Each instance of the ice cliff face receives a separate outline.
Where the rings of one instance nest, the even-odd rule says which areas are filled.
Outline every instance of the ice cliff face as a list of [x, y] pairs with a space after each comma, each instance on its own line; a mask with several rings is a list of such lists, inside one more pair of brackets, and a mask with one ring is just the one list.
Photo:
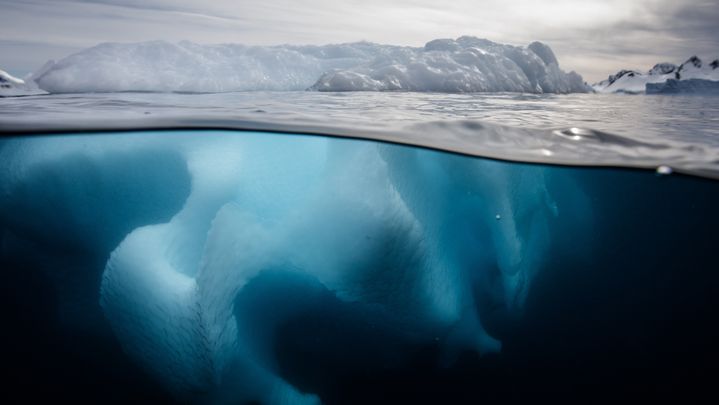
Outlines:
[[45, 94], [45, 92], [37, 88], [33, 81], [25, 82], [24, 80], [17, 78], [2, 70], [0, 70], [0, 97], [9, 96], [19, 96], [28, 95]]
[[[661, 84], [671, 80], [679, 81], [688, 80], [719, 81], [719, 60], [715, 60], [710, 63], [704, 63], [698, 56], [693, 56], [679, 66], [669, 63], [660, 63], [656, 65], [646, 73], [632, 70], [621, 70], [617, 74], [609, 76], [607, 80], [596, 83], [592, 86], [595, 91], [602, 93], [612, 93], [616, 92], [637, 93], [646, 92], [649, 84]], [[697, 86], [695, 81], [691, 86], [681, 86], [684, 88], [715, 88], [715, 86]]]
[[431, 41], [422, 48], [404, 47], [360, 42], [349, 44], [317, 46], [246, 46], [237, 44], [201, 45], [185, 41], [176, 44], [160, 41], [129, 44], [101, 44], [65, 58], [42, 69], [32, 76], [41, 88], [52, 93], [75, 92], [152, 91], [161, 92], [217, 92], [262, 90], [277, 91], [313, 89], [323, 91], [380, 91], [389, 90], [455, 92], [550, 92], [554, 93], [583, 92], [588, 90], [578, 74], [562, 72], [549, 46], [536, 42], [525, 48], [499, 44], [472, 37], [461, 37], [456, 40], [444, 39]]

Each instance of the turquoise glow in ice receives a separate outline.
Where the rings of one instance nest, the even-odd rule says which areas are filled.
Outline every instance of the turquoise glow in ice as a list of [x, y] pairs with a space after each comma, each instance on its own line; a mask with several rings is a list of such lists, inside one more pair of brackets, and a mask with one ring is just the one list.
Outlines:
[[[239, 310], [237, 300], [248, 293], [248, 283], [267, 272], [302, 274], [342, 301], [385, 314], [378, 327], [399, 327], [415, 342], [433, 342], [440, 339], [445, 348], [443, 361], [450, 365], [459, 350], [473, 350], [481, 354], [500, 351], [503, 343], [488, 329], [488, 322], [520, 313], [536, 273], [546, 258], [554, 217], [584, 210], [580, 192], [573, 207], [559, 207], [547, 190], [546, 166], [505, 163], [377, 142], [280, 134], [194, 131], [166, 133], [156, 132], [95, 136], [61, 136], [8, 139], [0, 141], [0, 209], [17, 214], [3, 219], [12, 233], [28, 239], [64, 241], [70, 248], [107, 261], [99, 268], [84, 271], [102, 273], [98, 296], [103, 313], [126, 352], [179, 399], [211, 399], [219, 396], [227, 401], [259, 399], [263, 402], [316, 401], [315, 395], [302, 393], [279, 376], [270, 348], [255, 330], [271, 329], [303, 304], [301, 300], [287, 304], [287, 310], [259, 307]], [[275, 314], [271, 318], [248, 322], [247, 312]], [[563, 187], [573, 193], [571, 181]]]

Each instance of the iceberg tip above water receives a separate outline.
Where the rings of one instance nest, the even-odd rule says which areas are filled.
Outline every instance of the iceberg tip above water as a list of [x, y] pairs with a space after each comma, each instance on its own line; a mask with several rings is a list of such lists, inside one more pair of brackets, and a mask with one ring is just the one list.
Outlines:
[[175, 92], [208, 93], [239, 91], [288, 91], [309, 89], [323, 91], [386, 91], [390, 90], [457, 93], [472, 92], [509, 92], [554, 93], [586, 92], [590, 90], [579, 74], [562, 72], [550, 47], [537, 41], [525, 47], [498, 44], [488, 40], [465, 36], [457, 39], [439, 39], [428, 42], [424, 47], [405, 47], [364, 42], [317, 46], [249, 46], [238, 44], [201, 45], [186, 41], [175, 43], [160, 41], [133, 43], [104, 43], [84, 50], [55, 62], [51, 62], [31, 76], [40, 88], [51, 93], [142, 91], [149, 92]]
[[572, 93], [589, 91], [579, 74], [566, 73], [559, 69], [558, 62], [550, 47], [536, 41], [526, 48], [499, 44], [483, 39], [465, 36], [457, 39], [439, 39], [428, 42], [424, 48], [405, 48], [386, 54], [360, 66], [326, 73], [310, 89], [322, 91], [385, 91], [389, 90], [443, 92], [451, 93], [482, 92]]

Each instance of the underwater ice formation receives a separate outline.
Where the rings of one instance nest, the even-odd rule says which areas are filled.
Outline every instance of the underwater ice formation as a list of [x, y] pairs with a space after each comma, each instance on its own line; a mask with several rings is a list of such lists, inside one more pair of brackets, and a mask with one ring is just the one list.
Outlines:
[[[542, 166], [511, 165], [414, 148], [355, 140], [219, 131], [198, 136], [192, 133], [5, 139], [0, 144], [0, 212], [9, 232], [29, 240], [58, 239], [107, 259], [104, 269], [73, 269], [77, 271], [102, 271], [99, 300], [104, 314], [125, 352], [181, 400], [235, 402], [255, 399], [265, 403], [318, 402], [316, 395], [302, 392], [281, 377], [270, 346], [256, 330], [272, 330], [293, 312], [253, 306], [238, 310], [238, 298], [247, 295], [252, 282], [264, 274], [304, 274], [339, 300], [385, 314], [391, 322], [377, 322], [380, 329], [398, 323], [414, 342], [443, 342], [446, 362], [452, 362], [453, 353], [469, 349], [484, 354], [501, 350], [501, 342], [488, 331], [486, 315], [501, 317], [520, 311], [535, 275], [546, 256], [552, 219], [560, 211], [548, 192]], [[81, 169], [58, 181], [54, 173], [79, 164]], [[23, 211], [12, 207], [37, 207]]]
[[266, 90], [280, 91], [313, 89], [323, 91], [379, 91], [386, 90], [456, 92], [509, 92], [556, 93], [585, 92], [589, 90], [578, 74], [561, 71], [556, 58], [548, 46], [537, 42], [525, 47], [498, 44], [484, 39], [464, 36], [456, 40], [444, 39], [434, 40], [419, 48], [377, 44], [364, 42], [321, 46], [248, 46], [237, 44], [201, 45], [185, 41], [176, 44], [160, 41], [129, 44], [104, 43], [48, 64], [33, 75], [39, 87], [52, 93], [138, 91], [169, 92], [216, 92]]

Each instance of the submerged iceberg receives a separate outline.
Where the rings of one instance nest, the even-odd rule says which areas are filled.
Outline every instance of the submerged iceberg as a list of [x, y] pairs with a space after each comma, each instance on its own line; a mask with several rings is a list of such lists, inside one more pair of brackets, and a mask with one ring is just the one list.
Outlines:
[[[679, 66], [667, 62], [657, 64], [646, 73], [632, 70], [623, 70], [605, 80], [592, 85], [594, 90], [601, 93], [614, 93], [618, 92], [631, 93], [667, 93], [700, 91], [706, 92], [716, 88], [714, 82], [719, 81], [719, 58], [710, 63], [704, 63], [698, 56], [693, 56]], [[684, 81], [691, 81], [691, 83], [684, 83]]]
[[15, 77], [0, 69], [0, 97], [15, 96], [37, 95], [42, 94], [48, 94], [44, 91], [39, 89], [32, 80], [26, 81]]
[[[658, 172], [616, 167], [576, 167], [501, 161], [374, 141], [246, 131], [168, 130], [22, 136], [6, 131], [0, 142], [0, 262], [8, 319], [10, 388], [32, 397], [43, 391], [101, 402], [110, 396], [131, 402], [256, 403], [372, 402], [378, 398], [399, 402], [511, 399], [534, 400], [614, 399], [618, 396], [702, 398], [711, 393], [714, 373], [695, 373], [691, 370], [713, 370], [719, 362], [716, 349], [719, 273], [715, 271], [719, 191], [715, 181], [664, 170]], [[492, 142], [474, 125], [475, 143]], [[444, 126], [445, 143], [458, 142]], [[589, 134], [572, 131], [573, 140]], [[426, 133], [436, 136], [441, 125]]]
[[69, 56], [57, 62], [51, 62], [33, 76], [39, 87], [52, 93], [139, 91], [164, 92], [217, 92], [261, 90], [278, 91], [313, 89], [323, 91], [395, 90], [449, 92], [511, 92], [554, 93], [585, 92], [589, 90], [577, 73], [563, 73], [550, 47], [536, 41], [526, 48], [500, 44], [472, 37], [461, 37], [456, 40], [444, 39], [431, 41], [421, 48], [385, 45], [364, 42], [321, 46], [248, 46], [237, 44], [201, 45], [186, 41], [174, 44], [162, 41], [129, 44], [105, 43]]
[[[521, 311], [535, 275], [546, 258], [552, 221], [560, 209], [548, 194], [542, 167], [505, 166], [496, 162], [395, 145], [329, 138], [215, 131], [198, 136], [190, 133], [4, 139], [0, 144], [0, 229], [7, 240], [25, 240], [42, 252], [28, 257], [50, 256], [42, 266], [61, 286], [76, 284], [98, 291], [102, 312], [125, 352], [180, 400], [233, 402], [257, 400], [263, 403], [316, 402], [316, 396], [304, 393], [282, 378], [272, 341], [283, 325], [312, 306], [310, 298], [322, 292], [333, 306], [350, 305], [357, 321], [371, 313], [376, 330], [399, 330], [393, 339], [403, 343], [390, 354], [374, 353], [380, 365], [410, 354], [418, 344], [443, 343], [445, 363], [450, 364], [464, 349], [483, 354], [499, 352], [502, 342], [487, 328]], [[293, 274], [302, 275], [294, 300], [277, 292]], [[252, 298], [260, 280], [273, 280], [272, 274], [280, 274], [261, 297]], [[83, 257], [105, 258], [105, 266], [76, 260]], [[276, 302], [270, 306], [260, 304], [273, 295]], [[101, 273], [99, 286], [79, 279], [94, 280]], [[58, 251], [41, 247], [64, 244]], [[318, 333], [306, 328], [303, 335]], [[85, 252], [79, 257], [66, 252]]]

